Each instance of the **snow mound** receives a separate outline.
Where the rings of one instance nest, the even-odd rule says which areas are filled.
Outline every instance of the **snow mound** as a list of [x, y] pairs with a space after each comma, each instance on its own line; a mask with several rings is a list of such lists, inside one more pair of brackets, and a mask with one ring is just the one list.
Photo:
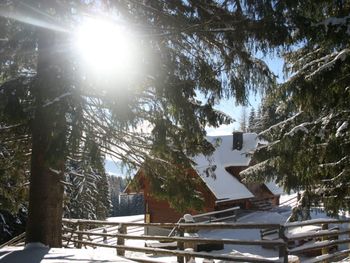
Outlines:
[[24, 249], [28, 249], [39, 248], [49, 248], [49, 247], [39, 242], [32, 242], [34, 243], [29, 243], [25, 245]]

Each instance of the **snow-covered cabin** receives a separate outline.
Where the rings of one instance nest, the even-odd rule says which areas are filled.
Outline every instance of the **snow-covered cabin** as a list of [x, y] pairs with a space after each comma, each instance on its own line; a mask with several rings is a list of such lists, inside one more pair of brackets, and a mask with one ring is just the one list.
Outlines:
[[[279, 204], [279, 198], [281, 194], [281, 190], [273, 183], [261, 184], [243, 184], [240, 179], [239, 173], [250, 165], [251, 161], [251, 157], [247, 154], [255, 149], [260, 143], [256, 133], [250, 133], [234, 132], [233, 135], [215, 136], [208, 136], [207, 140], [213, 144], [217, 148], [211, 156], [200, 155], [193, 158], [196, 164], [193, 168], [193, 175], [198, 176], [202, 179], [203, 185], [196, 189], [201, 192], [205, 202], [204, 210], [207, 212], [224, 209], [235, 206], [239, 206], [243, 209], [266, 208], [267, 204], [274, 206]], [[139, 170], [135, 178], [142, 179], [141, 190], [144, 194], [145, 206], [145, 221], [153, 223], [156, 222], [177, 222], [182, 215], [170, 207], [167, 202], [155, 199], [150, 192], [148, 182]], [[127, 188], [125, 192], [132, 192], [132, 189]]]

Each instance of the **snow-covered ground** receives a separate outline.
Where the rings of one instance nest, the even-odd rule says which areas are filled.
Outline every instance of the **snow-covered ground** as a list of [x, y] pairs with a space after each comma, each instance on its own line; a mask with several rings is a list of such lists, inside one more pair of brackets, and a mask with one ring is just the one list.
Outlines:
[[6, 247], [0, 250], [0, 262], [3, 263], [47, 263], [66, 263], [70, 262], [83, 263], [93, 262], [114, 263], [123, 263], [134, 262], [117, 256], [110, 251], [107, 253], [99, 253], [102, 252], [98, 250], [86, 249], [76, 249], [54, 248], [49, 249], [41, 244], [30, 244], [23, 249], [22, 247]]

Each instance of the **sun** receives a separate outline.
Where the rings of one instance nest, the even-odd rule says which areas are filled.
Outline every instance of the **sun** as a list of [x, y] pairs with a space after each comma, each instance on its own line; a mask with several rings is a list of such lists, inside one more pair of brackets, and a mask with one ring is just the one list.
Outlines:
[[134, 44], [126, 28], [106, 20], [94, 18], [85, 18], [76, 29], [74, 40], [75, 47], [80, 57], [90, 68], [99, 73], [120, 73], [123, 71], [129, 70], [132, 66], [134, 60], [133, 53], [133, 48]]

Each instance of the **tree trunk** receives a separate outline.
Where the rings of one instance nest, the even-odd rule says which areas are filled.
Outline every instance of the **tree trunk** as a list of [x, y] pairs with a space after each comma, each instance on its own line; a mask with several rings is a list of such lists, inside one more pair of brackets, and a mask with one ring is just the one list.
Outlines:
[[36, 103], [35, 116], [31, 123], [32, 135], [32, 144], [31, 167], [29, 199], [29, 210], [26, 234], [26, 243], [35, 242], [40, 242], [51, 247], [61, 247], [62, 239], [63, 186], [61, 182], [64, 173], [66, 136], [66, 124], [65, 115], [67, 106], [61, 101], [54, 101], [52, 100], [63, 94], [66, 88], [61, 79], [62, 71], [62, 59], [57, 48], [57, 33], [44, 29], [38, 29], [38, 54], [37, 77], [33, 89], [33, 93]]

